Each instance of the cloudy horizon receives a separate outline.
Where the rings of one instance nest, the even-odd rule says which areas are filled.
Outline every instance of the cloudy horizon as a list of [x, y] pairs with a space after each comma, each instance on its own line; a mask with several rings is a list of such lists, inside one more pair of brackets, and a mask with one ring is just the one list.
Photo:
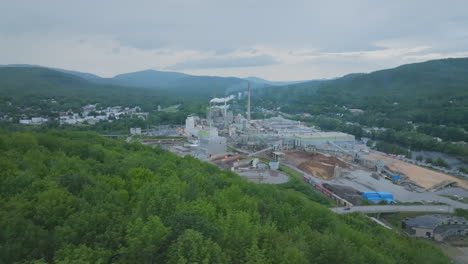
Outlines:
[[468, 1], [371, 1], [287, 1], [223, 1], [208, 0], [142, 1], [93, 1], [85, 0], [72, 2], [55, 0], [33, 1], [18, 0], [3, 3], [0, 12], [0, 64], [32, 64], [91, 73], [104, 77], [111, 77], [118, 74], [148, 69], [183, 72], [188, 74], [245, 77], [254, 76], [274, 81], [306, 80], [338, 77], [350, 73], [375, 71], [404, 64], [451, 57], [468, 57]]

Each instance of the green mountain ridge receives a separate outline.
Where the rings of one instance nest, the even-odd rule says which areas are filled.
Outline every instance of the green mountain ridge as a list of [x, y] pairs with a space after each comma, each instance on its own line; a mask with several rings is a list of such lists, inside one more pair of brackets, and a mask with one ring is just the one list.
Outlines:
[[22, 64], [9, 64], [7, 65], [0, 65], [0, 68], [24, 68], [22, 67], [31, 68], [44, 68], [53, 70], [78, 76], [79, 77], [83, 78], [90, 81], [100, 79], [101, 77], [94, 74], [76, 71], [63, 69], [50, 67], [46, 67], [38, 65]]
[[152, 70], [145, 70], [135, 72], [120, 74], [110, 78], [101, 78], [97, 79], [93, 78], [89, 80], [97, 83], [119, 85], [129, 87], [138, 87], [165, 90], [173, 94], [181, 94], [193, 96], [216, 97], [224, 96], [230, 93], [241, 91], [246, 91], [248, 82], [250, 82], [251, 88], [255, 89], [281, 85], [286, 83], [276, 82], [272, 82], [258, 78], [252, 77], [247, 78], [208, 76], [198, 76], [175, 72], [171, 72]]
[[349, 108], [357, 108], [376, 113], [382, 113], [389, 118], [402, 119], [409, 121], [449, 125], [464, 125], [468, 123], [468, 75], [468, 58], [459, 59], [444, 59], [404, 65], [392, 69], [382, 70], [366, 74], [351, 74], [338, 79], [319, 82], [309, 82], [272, 88], [269, 93], [259, 92], [264, 105], [280, 105], [284, 111], [293, 113], [308, 112], [318, 114], [343, 112], [342, 106]]
[[204, 97], [209, 97], [224, 96], [228, 93], [239, 91], [245, 91], [247, 86], [247, 82], [251, 82], [251, 87], [254, 89], [280, 85], [288, 83], [299, 83], [297, 82], [272, 82], [254, 77], [245, 78], [210, 76], [198, 76], [175, 72], [171, 72], [152, 70], [146, 70], [128, 73], [120, 74], [110, 78], [104, 78], [93, 74], [56, 68], [45, 67], [36, 65], [18, 64], [0, 65], [0, 68], [44, 68], [78, 76], [94, 83], [108, 85], [115, 85], [133, 88], [147, 88], [167, 91], [173, 95]]
[[0, 97], [1, 101], [12, 101], [28, 107], [30, 102], [34, 102], [33, 104], [41, 103], [41, 100], [48, 99], [55, 99], [59, 102], [65, 104], [64, 107], [77, 108], [90, 103], [100, 103], [104, 105], [125, 105], [130, 106], [139, 105], [145, 108], [155, 108], [159, 102], [164, 105], [178, 100], [170, 97], [167, 92], [140, 88], [128, 89], [130, 88], [115, 85], [101, 84], [94, 83], [73, 74], [61, 72], [45, 68], [37, 67], [0, 67]]

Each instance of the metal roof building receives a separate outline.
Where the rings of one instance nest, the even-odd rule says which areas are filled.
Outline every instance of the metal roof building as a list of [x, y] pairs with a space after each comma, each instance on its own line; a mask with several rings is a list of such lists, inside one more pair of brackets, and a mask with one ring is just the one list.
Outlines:
[[402, 221], [402, 226], [409, 234], [414, 236], [428, 238], [432, 238], [438, 241], [443, 241], [446, 237], [451, 236], [468, 236], [468, 221], [462, 217], [458, 217], [450, 215], [436, 214], [431, 215], [424, 215], [413, 218], [408, 218]]

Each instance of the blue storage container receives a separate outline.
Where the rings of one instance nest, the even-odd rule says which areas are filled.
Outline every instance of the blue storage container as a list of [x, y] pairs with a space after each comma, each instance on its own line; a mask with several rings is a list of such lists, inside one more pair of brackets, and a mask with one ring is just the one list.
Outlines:
[[361, 193], [363, 198], [372, 202], [376, 204], [383, 200], [388, 201], [386, 202], [390, 204], [395, 202], [394, 201], [393, 194], [388, 192], [381, 192], [369, 191], [365, 191]]

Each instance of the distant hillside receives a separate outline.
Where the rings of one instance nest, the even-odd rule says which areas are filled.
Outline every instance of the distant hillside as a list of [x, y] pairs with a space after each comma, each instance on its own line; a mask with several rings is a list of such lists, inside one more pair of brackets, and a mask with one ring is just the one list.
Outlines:
[[113, 78], [104, 78], [91, 74], [60, 69], [57, 70], [39, 66], [21, 65], [0, 66], [0, 96], [15, 98], [33, 97], [38, 98], [67, 98], [67, 103], [72, 97], [75, 105], [82, 104], [86, 102], [116, 103], [128, 105], [130, 102], [134, 104], [152, 103], [153, 109], [157, 104], [166, 105], [170, 102], [175, 103], [181, 100], [198, 100], [207, 101], [212, 97], [223, 96], [227, 93], [239, 90], [246, 90], [247, 83], [244, 79], [206, 76], [193, 76], [185, 74], [172, 72], [162, 72], [150, 70], [119, 75]]
[[77, 76], [56, 71], [44, 68], [30, 67], [6, 67], [4, 68], [0, 68], [0, 93], [14, 95], [14, 94], [29, 95], [37, 95], [41, 94], [46, 95], [60, 95], [75, 90], [85, 90], [94, 85], [84, 79]]
[[255, 77], [242, 78], [230, 77], [206, 76], [196, 76], [182, 73], [151, 70], [145, 70], [136, 72], [120, 74], [110, 78], [104, 78], [93, 74], [56, 68], [45, 67], [36, 65], [18, 64], [12, 64], [8, 65], [0, 65], [0, 67], [12, 67], [16, 68], [27, 67], [36, 67], [50, 69], [74, 75], [95, 83], [101, 84], [125, 86], [134, 88], [135, 87], [156, 89], [166, 91], [175, 96], [207, 98], [219, 96], [224, 96], [228, 93], [240, 91], [245, 91], [247, 87], [247, 82], [250, 82], [252, 89], [263, 88], [282, 85], [299, 83], [304, 81], [280, 82], [274, 82]]
[[126, 87], [111, 85], [94, 83], [72, 74], [62, 72], [45, 68], [37, 67], [0, 67], [0, 99], [16, 101], [24, 103], [29, 101], [36, 105], [38, 101], [45, 99], [53, 98], [62, 103], [66, 103], [70, 107], [77, 107], [87, 103], [97, 103], [115, 105], [138, 105], [155, 108], [155, 104], [159, 102], [164, 105], [170, 101], [168, 95], [162, 91], [139, 88], [130, 89]]
[[166, 72], [151, 70], [145, 70], [143, 71], [121, 74], [107, 80], [123, 85], [126, 85], [152, 88], [165, 86], [170, 85], [184, 78], [190, 77], [190, 75], [174, 72]]
[[255, 77], [250, 77], [243, 79], [235, 77], [203, 76], [196, 76], [182, 73], [151, 70], [146, 70], [137, 72], [121, 74], [111, 78], [104, 78], [91, 80], [95, 82], [134, 87], [142, 87], [146, 88], [166, 90], [175, 95], [188, 96], [208, 97], [223, 96], [229, 93], [240, 91], [246, 91], [247, 83], [250, 82], [252, 89], [263, 88], [273, 86], [283, 85], [291, 83], [299, 83], [297, 82], [273, 82]]
[[87, 80], [92, 81], [96, 81], [102, 78], [102, 77], [89, 73], [79, 72], [77, 71], [67, 70], [56, 68], [50, 68], [50, 69], [58, 71], [65, 73], [72, 74]]
[[100, 79], [102, 78], [94, 74], [81, 72], [57, 68], [40, 66], [40, 65], [20, 64], [9, 64], [7, 65], [0, 65], [0, 67], [5, 67], [22, 68], [26, 67], [27, 68], [43, 68], [55, 70], [61, 72], [72, 74], [85, 79], [93, 81], [94, 80]]
[[244, 79], [250, 82], [252, 83], [250, 84], [261, 85], [265, 87], [274, 86], [282, 86], [287, 85], [301, 83], [308, 82], [310, 81], [287, 81], [279, 82], [269, 81], [261, 78], [255, 77], [248, 77]]
[[325, 83], [324, 87], [339, 91], [353, 90], [355, 93], [365, 95], [385, 95], [390, 96], [395, 99], [412, 99], [426, 96], [443, 95], [456, 93], [467, 89], [468, 79], [468, 57], [461, 59], [453, 59], [435, 60], [421, 63], [409, 64], [390, 69], [378, 71], [368, 74], [351, 75], [334, 81]]
[[227, 93], [239, 90], [245, 90], [247, 86], [247, 82], [243, 79], [231, 77], [201, 76], [194, 76], [186, 74], [174, 72], [168, 72], [152, 70], [147, 70], [131, 73], [121, 74], [111, 78], [103, 78], [95, 81], [103, 83], [133, 87], [141, 87], [168, 91], [172, 94], [180, 96], [212, 97], [223, 96]]
[[222, 96], [220, 93], [228, 93], [236, 91], [245, 91], [249, 81], [252, 89], [299, 83], [304, 81], [280, 82], [274, 82], [255, 77], [242, 78], [232, 77], [206, 76], [196, 76], [182, 73], [151, 70], [143, 70], [143, 71], [121, 74], [111, 78], [102, 78], [98, 80], [91, 80], [103, 83], [108, 83], [126, 86], [136, 87], [155, 88], [177, 92], [192, 94], [194, 93], [198, 95], [201, 93], [205, 95]]
[[388, 118], [404, 119], [409, 121], [424, 122], [439, 124], [468, 124], [468, 57], [460, 59], [445, 59], [405, 65], [390, 69], [378, 71], [367, 74], [351, 74], [335, 80], [316, 82], [309, 82], [293, 85], [272, 88], [261, 100], [266, 104], [282, 106], [284, 111], [295, 112], [328, 113], [332, 112], [343, 111], [342, 105], [348, 108], [359, 108], [369, 112], [384, 114]]

